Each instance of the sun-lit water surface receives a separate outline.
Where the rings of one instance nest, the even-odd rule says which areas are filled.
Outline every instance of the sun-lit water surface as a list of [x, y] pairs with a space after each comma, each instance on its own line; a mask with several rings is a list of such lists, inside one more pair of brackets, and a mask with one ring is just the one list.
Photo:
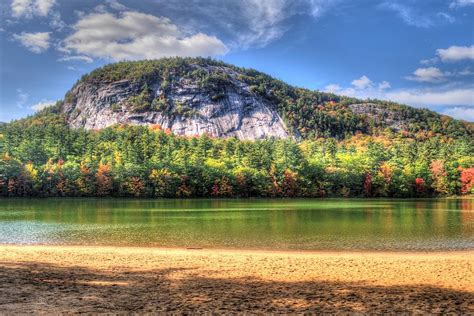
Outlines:
[[138, 200], [116, 199], [0, 199], [0, 244], [56, 244], [181, 247], [323, 250], [327, 249], [336, 250], [441, 250], [474, 249], [474, 199], [375, 200], [353, 199], [293, 199], [289, 200], [273, 199], [217, 200]]

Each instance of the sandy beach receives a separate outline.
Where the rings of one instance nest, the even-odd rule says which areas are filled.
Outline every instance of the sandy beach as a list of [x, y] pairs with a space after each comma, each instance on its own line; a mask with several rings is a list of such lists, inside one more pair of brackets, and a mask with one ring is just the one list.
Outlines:
[[239, 312], [246, 311], [254, 313], [269, 312], [287, 313], [320, 312], [351, 312], [362, 313], [377, 312], [454, 313], [461, 314], [474, 313], [474, 251], [423, 253], [356, 252], [278, 252], [247, 250], [208, 250], [58, 246], [25, 246], [5, 245], [0, 247], [0, 314], [35, 312], [35, 313], [144, 312], [164, 311], [171, 312]]

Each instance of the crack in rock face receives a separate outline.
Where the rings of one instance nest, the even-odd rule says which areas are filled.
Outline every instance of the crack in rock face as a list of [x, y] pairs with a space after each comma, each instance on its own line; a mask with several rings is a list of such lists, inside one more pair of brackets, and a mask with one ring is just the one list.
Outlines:
[[[166, 104], [165, 109], [141, 109], [137, 111], [130, 106], [130, 99], [139, 96], [143, 88], [141, 84], [125, 80], [110, 82], [81, 82], [71, 90], [69, 100], [64, 103], [62, 111], [66, 115], [69, 125], [74, 128], [99, 129], [116, 124], [159, 125], [164, 129], [169, 129], [177, 135], [190, 136], [201, 135], [205, 133], [213, 137], [236, 137], [242, 140], [254, 140], [268, 138], [295, 138], [296, 133], [288, 128], [276, 111], [276, 105], [270, 101], [256, 94], [250, 92], [249, 85], [237, 79], [239, 74], [230, 68], [219, 67], [219, 72], [227, 74], [229, 81], [224, 90], [218, 97], [213, 96], [212, 92], [205, 88], [200, 88], [198, 84], [187, 78], [176, 78], [165, 94], [161, 89], [159, 80], [147, 82], [149, 94], [148, 99], [154, 101], [160, 99]], [[209, 71], [214, 71], [215, 66], [195, 66]]]

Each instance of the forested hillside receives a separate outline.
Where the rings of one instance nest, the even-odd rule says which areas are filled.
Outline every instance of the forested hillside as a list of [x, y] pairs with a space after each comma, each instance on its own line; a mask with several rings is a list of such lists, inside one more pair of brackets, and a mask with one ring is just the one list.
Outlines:
[[297, 138], [334, 137], [340, 139], [359, 133], [375, 135], [386, 130], [398, 131], [413, 136], [417, 133], [439, 134], [452, 137], [472, 136], [474, 129], [473, 124], [463, 122], [423, 109], [417, 109], [391, 102], [374, 100], [362, 100], [294, 87], [255, 70], [240, 68], [214, 60], [199, 58], [163, 58], [165, 59], [114, 63], [98, 69], [83, 77], [66, 95], [62, 108], [62, 112], [71, 126], [95, 129], [117, 124], [161, 125], [164, 129], [168, 128], [178, 135], [193, 136], [205, 133], [217, 137], [235, 136], [240, 139], [283, 138]]
[[[139, 197], [321, 197], [337, 196], [350, 197], [416, 197], [469, 194], [474, 191], [474, 159], [473, 124], [452, 119], [429, 111], [377, 100], [365, 101], [293, 87], [256, 71], [239, 68], [208, 59], [169, 58], [154, 61], [126, 62], [105, 66], [82, 78], [61, 102], [28, 118], [0, 126], [0, 196], [116, 196]], [[240, 130], [216, 131], [227, 137], [214, 137], [208, 133], [177, 135], [190, 118], [208, 124], [222, 124], [216, 117], [237, 117], [233, 107], [228, 105], [234, 100], [245, 101], [240, 122], [253, 122], [255, 126], [239, 125]], [[103, 128], [89, 129], [81, 123], [104, 109], [119, 119], [125, 117], [136, 120]], [[200, 93], [199, 103], [180, 98], [191, 93]], [[152, 124], [157, 115], [171, 125]], [[99, 100], [82, 106], [78, 99]], [[283, 125], [272, 125], [274, 113]], [[255, 128], [263, 124], [269, 124], [257, 134]], [[119, 98], [114, 92], [125, 93]], [[258, 115], [252, 112], [258, 105]]]
[[224, 139], [214, 138], [204, 135], [197, 137], [179, 137], [157, 126], [115, 126], [96, 131], [69, 128], [61, 116], [55, 113], [43, 114], [37, 117], [9, 124], [1, 128], [0, 192], [1, 196], [118, 196], [141, 197], [246, 197], [250, 196], [283, 197], [303, 196], [308, 197], [348, 196], [367, 197], [419, 197], [439, 195], [468, 194], [473, 192], [474, 176], [473, 144], [472, 139], [422, 135], [414, 138], [391, 132], [374, 136], [360, 134], [338, 141], [333, 138], [307, 139], [298, 143], [291, 140], [274, 139], [255, 141], [241, 141], [234, 138]]

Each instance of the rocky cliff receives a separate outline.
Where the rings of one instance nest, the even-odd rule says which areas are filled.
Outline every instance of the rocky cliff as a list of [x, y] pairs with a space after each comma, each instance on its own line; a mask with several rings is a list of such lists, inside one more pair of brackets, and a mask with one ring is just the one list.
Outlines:
[[98, 129], [117, 124], [158, 125], [178, 135], [194, 136], [206, 133], [215, 137], [235, 137], [245, 140], [253, 140], [265, 138], [299, 138], [328, 137], [342, 138], [355, 133], [376, 134], [389, 130], [406, 134], [431, 133], [454, 136], [473, 135], [473, 124], [459, 121], [424, 109], [417, 109], [391, 102], [374, 100], [367, 101], [294, 87], [255, 70], [240, 68], [217, 61], [199, 58], [167, 58], [158, 60], [116, 63], [102, 67], [83, 77], [67, 94], [59, 109], [69, 125], [75, 128]]
[[218, 92], [198, 84], [195, 80], [181, 76], [173, 78], [166, 87], [162, 78], [151, 79], [146, 82], [136, 81], [126, 79], [112, 82], [98, 82], [84, 81], [76, 85], [69, 93], [69, 102], [64, 103], [63, 110], [67, 117], [69, 124], [74, 127], [84, 127], [88, 129], [99, 129], [115, 124], [157, 124], [166, 129], [170, 129], [174, 134], [190, 136], [206, 133], [215, 137], [229, 137], [234, 136], [240, 139], [253, 140], [272, 137], [277, 138], [288, 138], [296, 133], [288, 128], [276, 111], [274, 104], [250, 91], [250, 85], [237, 79], [239, 74], [235, 71], [229, 68], [206, 65], [192, 65], [194, 71], [201, 71], [208, 74], [217, 73], [226, 77], [227, 81], [220, 87]]

